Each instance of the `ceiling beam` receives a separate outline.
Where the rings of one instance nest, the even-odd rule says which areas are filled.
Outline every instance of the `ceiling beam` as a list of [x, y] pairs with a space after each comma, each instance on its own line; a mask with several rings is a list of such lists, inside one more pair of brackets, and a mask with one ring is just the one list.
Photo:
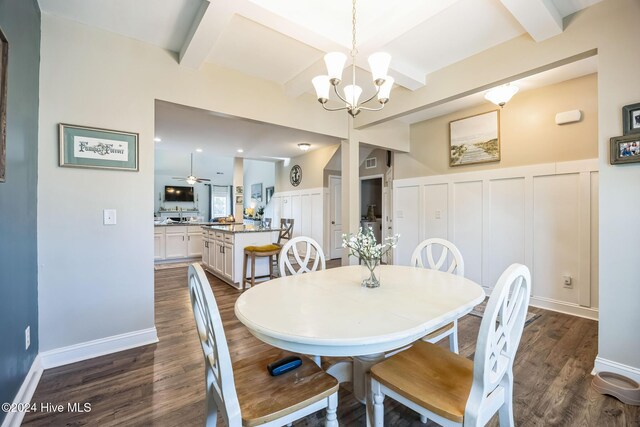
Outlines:
[[233, 2], [220, 1], [216, 1], [214, 5], [210, 0], [203, 0], [200, 8], [193, 22], [179, 55], [179, 61], [180, 65], [195, 69], [199, 69], [206, 60], [220, 35], [234, 14]]
[[537, 43], [557, 35], [563, 33], [563, 26], [562, 17], [556, 7], [552, 4], [551, 0], [500, 0], [502, 3], [529, 34]]

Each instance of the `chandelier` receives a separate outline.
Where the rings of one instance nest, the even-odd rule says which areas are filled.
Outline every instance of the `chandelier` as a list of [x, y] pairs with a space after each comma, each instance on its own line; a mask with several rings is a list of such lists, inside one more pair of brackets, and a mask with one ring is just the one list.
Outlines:
[[[338, 87], [342, 80], [342, 75], [347, 56], [340, 52], [330, 52], [323, 57], [327, 68], [327, 75], [316, 76], [312, 81], [318, 100], [326, 111], [335, 111], [346, 110], [354, 118], [361, 110], [378, 111], [384, 108], [389, 99], [390, 92], [395, 80], [387, 74], [391, 58], [388, 53], [378, 52], [369, 56], [368, 61], [371, 70], [373, 82], [376, 90], [375, 95], [359, 103], [359, 99], [363, 89], [356, 84], [356, 57], [358, 52], [356, 48], [356, 0], [352, 1], [352, 48], [350, 54], [352, 61], [352, 84], [345, 86], [343, 90], [344, 95], [339, 94]], [[345, 103], [345, 107], [333, 108], [327, 107], [331, 85], [339, 99]], [[381, 105], [376, 108], [364, 107], [364, 105], [376, 98]]]

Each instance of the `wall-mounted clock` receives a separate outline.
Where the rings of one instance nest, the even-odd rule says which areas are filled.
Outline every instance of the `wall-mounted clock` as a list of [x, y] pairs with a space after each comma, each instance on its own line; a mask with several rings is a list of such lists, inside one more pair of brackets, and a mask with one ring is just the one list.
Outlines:
[[290, 173], [290, 182], [292, 186], [296, 187], [301, 183], [302, 179], [302, 170], [300, 166], [298, 165], [294, 165], [291, 170]]

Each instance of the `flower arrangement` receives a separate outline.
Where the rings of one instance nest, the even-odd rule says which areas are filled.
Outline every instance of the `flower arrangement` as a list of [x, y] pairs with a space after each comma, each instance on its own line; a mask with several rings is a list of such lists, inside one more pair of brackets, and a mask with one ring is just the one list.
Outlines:
[[370, 276], [362, 282], [363, 285], [369, 287], [376, 287], [380, 286], [379, 280], [375, 273], [375, 269], [380, 263], [383, 256], [390, 250], [396, 247], [399, 238], [398, 234], [385, 238], [384, 242], [378, 243], [373, 233], [373, 229], [369, 227], [365, 230], [361, 227], [357, 234], [342, 234], [342, 247], [349, 249], [349, 255], [358, 257], [361, 261], [369, 270]]

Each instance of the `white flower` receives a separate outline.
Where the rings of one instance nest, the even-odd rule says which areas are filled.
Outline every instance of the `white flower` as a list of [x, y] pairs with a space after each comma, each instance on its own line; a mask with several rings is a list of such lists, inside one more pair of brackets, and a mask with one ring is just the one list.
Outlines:
[[385, 238], [383, 243], [377, 243], [372, 228], [368, 226], [366, 230], [361, 227], [356, 235], [352, 235], [342, 234], [342, 246], [349, 249], [349, 255], [356, 256], [365, 261], [379, 261], [388, 251], [397, 246], [399, 235], [391, 236]]

